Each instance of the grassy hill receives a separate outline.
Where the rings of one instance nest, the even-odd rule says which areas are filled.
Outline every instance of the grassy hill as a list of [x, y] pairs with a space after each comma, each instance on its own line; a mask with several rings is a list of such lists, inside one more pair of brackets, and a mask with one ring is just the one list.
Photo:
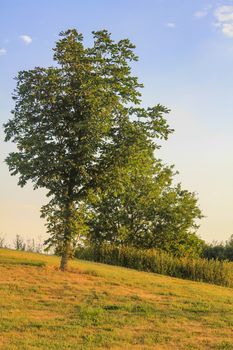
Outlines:
[[215, 286], [202, 283], [187, 281], [174, 278], [117, 267], [83, 261], [72, 261], [69, 272], [63, 273], [58, 270], [58, 258], [36, 254], [0, 249], [0, 350], [55, 350], [110, 349], [159, 349], [163, 350], [202, 349], [233, 349], [233, 289]]

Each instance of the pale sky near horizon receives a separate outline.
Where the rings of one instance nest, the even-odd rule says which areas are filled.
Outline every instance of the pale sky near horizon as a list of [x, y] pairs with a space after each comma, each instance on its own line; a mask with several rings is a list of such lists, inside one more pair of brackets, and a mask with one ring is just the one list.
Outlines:
[[15, 85], [13, 78], [19, 70], [32, 68], [36, 66], [47, 66], [52, 64], [52, 49], [60, 31], [75, 27], [84, 34], [86, 44], [91, 43], [91, 31], [105, 28], [111, 32], [113, 39], [129, 38], [135, 45], [139, 60], [134, 67], [134, 72], [144, 84], [143, 95], [143, 105], [162, 104], [172, 109], [168, 119], [175, 132], [162, 146], [159, 155], [167, 164], [174, 164], [180, 174], [176, 177], [184, 187], [198, 194], [200, 206], [204, 214], [198, 234], [207, 241], [218, 240], [226, 240], [233, 232], [233, 159], [232, 155], [233, 145], [233, 71], [232, 67], [233, 57], [233, 0], [212, 1], [195, 0], [67, 0], [0, 0], [0, 11], [1, 15], [0, 30], [0, 143], [1, 150], [0, 157], [1, 164], [0, 181], [0, 231], [10, 243], [17, 233], [27, 238], [46, 236], [44, 224], [40, 216], [40, 206], [46, 202], [45, 190], [33, 191], [30, 184], [23, 188], [17, 187], [17, 177], [11, 177], [5, 164], [4, 159], [13, 146], [2, 142], [4, 138], [2, 124], [8, 120], [13, 106], [11, 95]]

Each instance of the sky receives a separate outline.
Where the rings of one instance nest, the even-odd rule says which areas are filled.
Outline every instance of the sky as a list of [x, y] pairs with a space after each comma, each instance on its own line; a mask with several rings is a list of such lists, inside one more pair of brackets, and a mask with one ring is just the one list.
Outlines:
[[181, 182], [184, 188], [196, 193], [199, 199], [199, 205], [205, 216], [201, 221], [198, 235], [206, 241], [225, 241], [233, 232], [233, 136], [233, 0], [216, 1], [194, 0], [32, 0], [0, 0], [0, 148], [0, 234], [4, 235], [8, 242], [12, 241], [17, 233], [26, 238], [47, 237], [44, 222], [40, 217], [40, 208], [47, 200], [44, 189], [33, 191], [31, 183], [22, 188], [17, 185], [17, 177], [11, 177], [4, 160], [8, 153], [15, 148], [12, 144], [4, 142], [3, 123], [9, 119], [14, 106], [11, 96], [16, 83], [14, 78], [20, 70], [26, 70], [39, 66], [44, 67], [52, 65], [52, 50], [60, 32], [69, 28], [75, 28], [84, 35], [86, 45], [92, 45], [92, 30], [108, 29], [112, 34], [112, 38], [116, 40], [128, 37], [136, 46], [136, 52], [140, 61], [134, 64], [133, 71], [144, 85], [142, 96], [142, 105], [149, 106], [160, 103], [172, 109], [167, 121], [175, 131], [168, 141], [162, 143], [158, 156], [168, 164], [175, 164], [175, 168], [179, 171], [176, 181]]

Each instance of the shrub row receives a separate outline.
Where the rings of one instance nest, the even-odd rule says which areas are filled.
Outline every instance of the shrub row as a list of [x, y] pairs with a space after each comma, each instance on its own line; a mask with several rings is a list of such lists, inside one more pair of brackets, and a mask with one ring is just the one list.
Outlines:
[[224, 261], [201, 259], [202, 258], [195, 259], [186, 257], [182, 258], [178, 258], [160, 250], [151, 249], [149, 250], [145, 250], [132, 247], [116, 246], [108, 244], [104, 244], [100, 246], [92, 246], [83, 248], [79, 248], [76, 250], [75, 257], [80, 259], [93, 261], [132, 268], [143, 271], [152, 272], [169, 276], [205, 282], [229, 287], [233, 287], [233, 263]]

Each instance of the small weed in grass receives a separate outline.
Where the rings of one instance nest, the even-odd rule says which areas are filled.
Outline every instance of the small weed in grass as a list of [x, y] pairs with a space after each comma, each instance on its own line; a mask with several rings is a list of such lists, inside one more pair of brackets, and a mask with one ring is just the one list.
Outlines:
[[76, 309], [76, 314], [75, 318], [77, 321], [77, 323], [81, 322], [81, 325], [86, 326], [98, 326], [102, 323], [104, 316], [104, 310], [100, 307], [95, 307], [83, 305], [82, 306], [78, 306]]
[[217, 345], [217, 349], [220, 350], [233, 350], [233, 342], [229, 343], [231, 342], [222, 341], [224, 342], [221, 342], [221, 343]]
[[154, 307], [149, 304], [145, 303], [140, 303], [142, 304], [135, 304], [133, 305], [129, 308], [130, 312], [131, 312], [135, 314], [140, 314], [151, 315], [155, 313], [155, 311]]
[[107, 305], [103, 306], [103, 309], [109, 311], [113, 311], [125, 309], [121, 306], [123, 305], [111, 304], [109, 305]]
[[95, 349], [97, 347], [101, 347], [105, 345], [109, 345], [110, 340], [108, 335], [98, 334], [88, 334], [90, 335], [86, 335], [82, 336], [82, 337], [84, 344], [88, 344], [95, 345]]
[[85, 274], [96, 277], [100, 277], [100, 275], [97, 271], [93, 270], [85, 270], [81, 272], [84, 274]]
[[201, 314], [206, 314], [210, 312], [211, 312], [211, 304], [209, 303], [204, 302], [200, 301], [193, 301], [195, 302], [190, 302], [189, 306], [187, 307], [186, 311], [200, 315]]

